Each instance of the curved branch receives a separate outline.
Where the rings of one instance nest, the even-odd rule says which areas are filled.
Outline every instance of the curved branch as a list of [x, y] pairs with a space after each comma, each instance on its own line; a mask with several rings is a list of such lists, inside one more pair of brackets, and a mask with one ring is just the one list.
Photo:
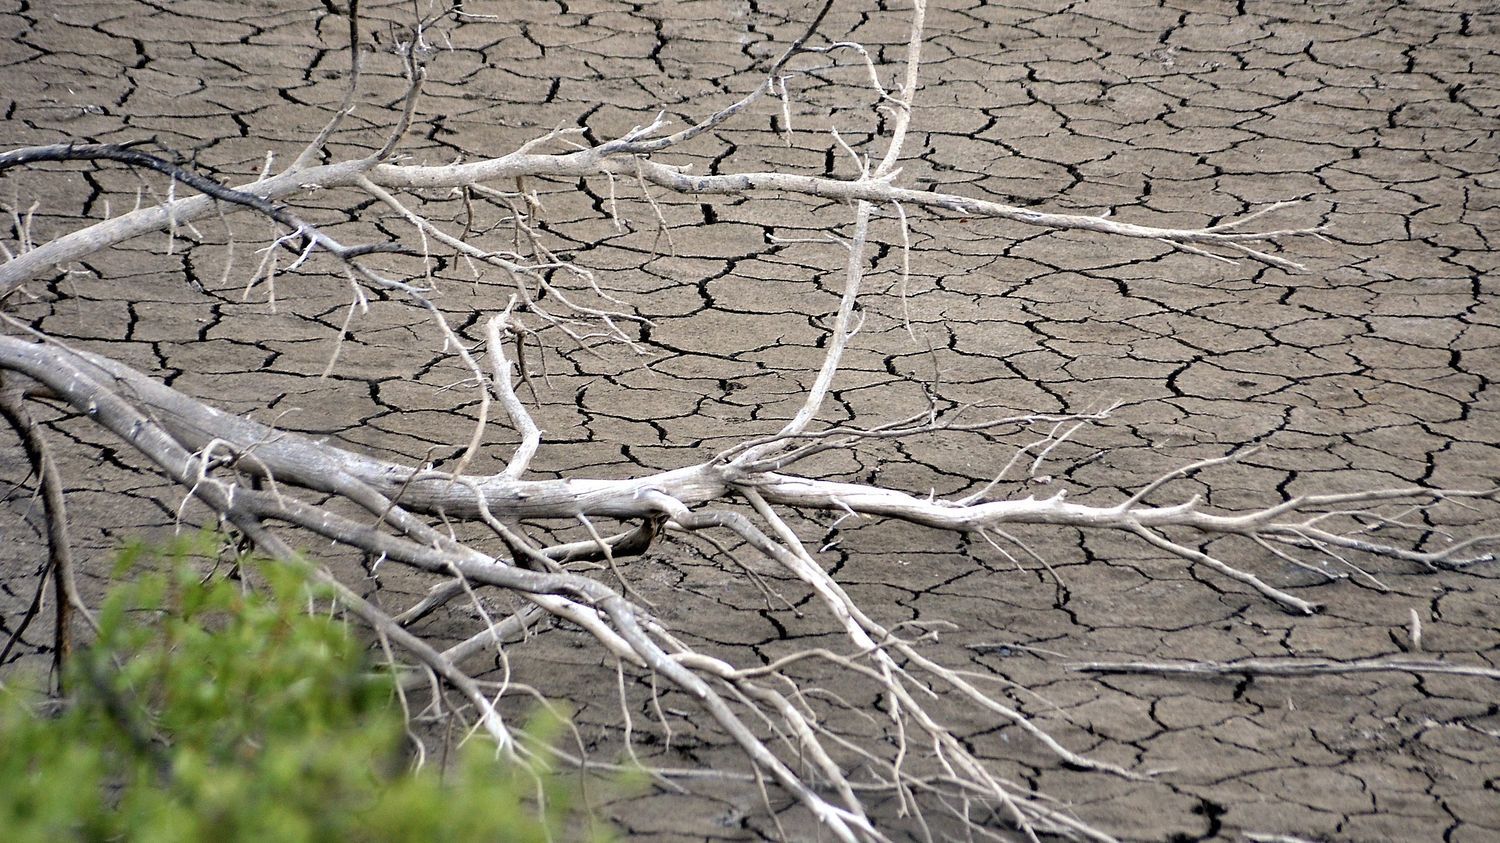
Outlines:
[[[1302, 270], [1302, 265], [1243, 245], [1317, 233], [1317, 228], [1287, 229], [1264, 232], [1228, 231], [1235, 221], [1200, 229], [1167, 229], [1116, 221], [1102, 216], [1050, 213], [944, 193], [895, 187], [887, 177], [850, 180], [771, 172], [691, 177], [681, 169], [630, 155], [628, 138], [573, 152], [550, 155], [521, 152], [471, 163], [436, 166], [396, 165], [368, 158], [296, 170], [225, 190], [267, 203], [309, 190], [356, 186], [363, 177], [384, 189], [456, 188], [529, 177], [578, 178], [604, 173], [638, 177], [681, 193], [735, 195], [757, 192], [781, 192], [836, 200], [920, 206], [976, 217], [988, 217], [1062, 231], [1075, 230], [1183, 244], [1217, 245], [1232, 248], [1260, 262], [1288, 270]], [[213, 200], [208, 195], [175, 200], [159, 206], [137, 210], [54, 239], [20, 255], [0, 267], [0, 295], [53, 269], [128, 239], [201, 218], [213, 211]], [[20, 161], [38, 152], [19, 150], [4, 154]], [[63, 151], [78, 146], [33, 147]], [[233, 202], [237, 206], [255, 208], [251, 202]], [[38, 160], [76, 160], [71, 157]]]

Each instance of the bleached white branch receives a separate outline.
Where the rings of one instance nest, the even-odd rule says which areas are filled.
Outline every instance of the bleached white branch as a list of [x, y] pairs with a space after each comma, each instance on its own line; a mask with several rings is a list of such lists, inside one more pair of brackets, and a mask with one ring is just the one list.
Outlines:
[[1348, 661], [1308, 658], [1289, 658], [1285, 659], [1254, 659], [1232, 662], [1088, 662], [1071, 665], [1072, 670], [1094, 673], [1205, 676], [1306, 676], [1388, 672], [1464, 676], [1500, 680], [1500, 669], [1436, 661], [1389, 658], [1358, 659]]

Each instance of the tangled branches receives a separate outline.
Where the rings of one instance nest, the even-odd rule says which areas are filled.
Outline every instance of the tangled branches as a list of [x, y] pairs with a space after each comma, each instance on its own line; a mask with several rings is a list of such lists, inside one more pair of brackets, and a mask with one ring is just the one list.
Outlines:
[[[361, 60], [357, 7], [350, 5], [350, 89], [341, 107], [287, 169], [232, 187], [168, 157], [118, 145], [66, 142], [0, 154], [0, 173], [50, 162], [111, 162], [167, 175], [169, 198], [37, 244], [24, 234], [0, 271], [0, 295], [8, 295], [126, 241], [247, 210], [279, 226], [246, 289], [319, 265], [348, 282], [352, 297], [324, 374], [337, 370], [339, 347], [373, 297], [405, 300], [426, 315], [474, 394], [476, 423], [454, 459], [438, 467], [417, 454], [390, 460], [220, 410], [121, 361], [53, 338], [12, 317], [0, 344], [7, 414], [47, 490], [49, 539], [59, 584], [69, 582], [67, 519], [39, 429], [21, 410], [20, 396], [68, 408], [108, 431], [263, 551], [291, 560], [297, 547], [331, 543], [367, 558], [372, 579], [390, 565], [421, 572], [428, 593], [394, 612], [376, 604], [330, 566], [317, 569], [355, 615], [431, 677], [437, 701], [451, 688], [464, 701], [451, 714], [469, 717], [508, 753], [553, 752], [518, 740], [507, 715], [508, 699], [534, 692], [520, 682], [487, 683], [465, 663], [481, 651], [507, 663], [514, 639], [546, 620], [581, 631], [617, 670], [627, 751], [635, 753], [624, 675], [649, 677], [659, 726], [705, 718], [742, 752], [743, 764], [722, 774], [757, 783], [769, 809], [772, 786], [793, 798], [820, 827], [841, 841], [891, 840], [872, 806], [881, 799], [929, 836], [938, 813], [985, 834], [995, 818], [1033, 838], [1112, 839], [1032, 787], [1008, 778], [949, 722], [951, 705], [1013, 728], [1065, 766], [1133, 780], [1148, 774], [1066, 747], [990, 686], [992, 678], [935, 660], [923, 646], [937, 626], [888, 623], [849, 594], [797, 530], [805, 513], [902, 522], [1026, 548], [1007, 533], [1017, 525], [1046, 525], [1131, 535], [1186, 566], [1209, 571], [1301, 615], [1318, 606], [1202, 548], [1229, 538], [1331, 579], [1362, 572], [1349, 556], [1372, 555], [1437, 567], [1488, 562], [1487, 537], [1418, 550], [1375, 536], [1374, 526], [1401, 523], [1381, 506], [1423, 507], [1491, 495], [1486, 491], [1398, 488], [1291, 497], [1266, 509], [1225, 513], [1193, 495], [1155, 504], [1171, 485], [1236, 457], [1197, 462], [1109, 502], [997, 495], [1000, 481], [1027, 453], [1046, 454], [1077, 424], [1105, 419], [1109, 413], [1033, 413], [980, 419], [977, 407], [945, 407], [864, 428], [826, 422], [830, 399], [862, 320], [874, 219], [889, 210], [903, 248], [903, 286], [909, 263], [908, 212], [946, 212], [1052, 230], [1148, 240], [1215, 260], [1246, 258], [1279, 270], [1300, 270], [1275, 245], [1318, 229], [1252, 230], [1251, 225], [1280, 205], [1200, 228], [1160, 228], [1086, 215], [1053, 213], [898, 184], [920, 78], [925, 8], [918, 0], [896, 86], [887, 90], [868, 50], [843, 42], [820, 42], [826, 2], [748, 94], [675, 134], [662, 114], [608, 141], [578, 144], [576, 131], [558, 129], [497, 157], [442, 165], [403, 163], [399, 154], [422, 95], [430, 20], [417, 23], [397, 45], [406, 81], [399, 117], [375, 152], [341, 160], [328, 152], [357, 100]], [[616, 182], [636, 182], [667, 232], [651, 192], [828, 200], [851, 213], [838, 307], [827, 317], [823, 355], [794, 412], [772, 434], [747, 436], [688, 466], [624, 478], [538, 478], [531, 465], [547, 440], [521, 393], [543, 374], [527, 363], [527, 346], [558, 338], [590, 353], [607, 346], [636, 351], [648, 322], [554, 244], [540, 197], [525, 186], [543, 179], [608, 181], [608, 213], [624, 228], [613, 199]], [[621, 574], [616, 560], [653, 551], [663, 536], [696, 536], [721, 549], [771, 600], [782, 596], [765, 579], [795, 585], [841, 637], [840, 647], [816, 646], [747, 666], [690, 641], [690, 631], [662, 620]], [[832, 140], [854, 163], [854, 179], [774, 171], [695, 174], [685, 165], [657, 160], [749, 112], [768, 94], [786, 96], [786, 78], [852, 53], [860, 57], [887, 125], [879, 155]], [[989, 484], [960, 497], [921, 496], [877, 483], [826, 479], [806, 466], [873, 443], [978, 431], [1019, 435], [1049, 427]], [[342, 192], [365, 214], [383, 208], [391, 239], [349, 246], [294, 207], [317, 193]], [[488, 309], [457, 322], [434, 301], [437, 266], [467, 266], [485, 289]], [[458, 643], [444, 650], [411, 630], [414, 622], [458, 599], [471, 602], [478, 617]], [[470, 470], [501, 414], [516, 440], [501, 469], [488, 474]], [[462, 225], [426, 211], [434, 191], [451, 191], [467, 208]], [[800, 669], [836, 671], [857, 692], [840, 694], [797, 677]], [[665, 710], [655, 692], [658, 680], [685, 695], [697, 711]], [[504, 210], [504, 226], [476, 229], [474, 202]], [[493, 593], [517, 599], [513, 612], [497, 620], [486, 608]], [[865, 719], [862, 736], [829, 724], [833, 711]], [[694, 771], [652, 768], [669, 788]], [[74, 586], [58, 598], [86, 613]], [[459, 534], [455, 522], [482, 525], [485, 534]], [[1334, 570], [1304, 561], [1307, 554], [1334, 561]], [[849, 699], [879, 699], [872, 712]]]

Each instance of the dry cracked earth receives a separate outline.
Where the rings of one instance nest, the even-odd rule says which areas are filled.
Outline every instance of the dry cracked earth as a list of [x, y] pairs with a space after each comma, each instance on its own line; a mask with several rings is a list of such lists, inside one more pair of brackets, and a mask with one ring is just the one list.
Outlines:
[[[1304, 272], [1215, 260], [1160, 244], [911, 210], [911, 274], [902, 299], [900, 230], [888, 208], [879, 216], [863, 321], [824, 419], [872, 423], [978, 401], [991, 413], [1116, 410], [1008, 476], [998, 488], [1011, 497], [1065, 490], [1085, 501], [1114, 501], [1175, 466], [1258, 444], [1253, 454], [1158, 493], [1161, 502], [1198, 493], [1219, 508], [1265, 505], [1296, 493], [1410, 485], [1485, 489], [1500, 480], [1500, 278], [1500, 14], [1487, 2], [935, 1], [928, 15], [923, 75], [900, 181], [974, 197], [1163, 226], [1201, 227], [1283, 201], [1266, 225], [1328, 227], [1279, 246]], [[1061, 768], [1021, 735], [975, 713], [951, 712], [967, 740], [1016, 779], [1067, 801], [1081, 818], [1130, 840], [1500, 840], [1500, 687], [1490, 678], [1389, 673], [1291, 677], [1092, 676], [1069, 668], [1078, 661], [1316, 657], [1344, 661], [1406, 652], [1414, 612], [1428, 659], [1500, 668], [1500, 564], [1437, 572], [1381, 558], [1322, 559], [1332, 582], [1246, 543], [1214, 542], [1204, 548], [1325, 607], [1316, 617], [1291, 616], [1243, 586], [1123, 536], [1031, 528], [1018, 533], [1037, 559], [963, 536], [808, 513], [798, 528], [836, 579], [882, 623], [951, 621], [931, 650], [951, 662], [1016, 684], [1015, 703], [1072, 749], [1158, 775], [1139, 782]], [[842, 282], [843, 250], [823, 234], [850, 230], [847, 205], [792, 196], [686, 197], [603, 178], [537, 183], [546, 241], [651, 324], [635, 326], [643, 356], [615, 346], [592, 355], [551, 337], [535, 414], [546, 433], [535, 474], [623, 477], [696, 463], [736, 439], [773, 431], [794, 412], [812, 378]], [[246, 290], [272, 228], [240, 216], [127, 243], [56, 276], [10, 309], [54, 337], [122, 359], [222, 408], [407, 460], [451, 461], [468, 437], [478, 403], [427, 324], [399, 299], [378, 299], [348, 327], [334, 374], [320, 378], [350, 306], [347, 285], [313, 265]], [[72, 139], [153, 143], [230, 182], [296, 155], [344, 96], [346, 24], [333, 3], [0, 0], [0, 138], [6, 148]], [[555, 1], [470, 4], [426, 31], [429, 82], [402, 154], [428, 164], [500, 154], [559, 125], [581, 127], [588, 142], [616, 136], [663, 110], [681, 124], [747, 92], [810, 14], [800, 3]], [[774, 100], [661, 159], [714, 174], [756, 169], [852, 176], [830, 128], [860, 152], [884, 151], [883, 123], [856, 57], [849, 52], [787, 82], [793, 144]], [[739, 569], [676, 539], [621, 570], [683, 639], [748, 664], [839, 638], [828, 619], [766, 603]], [[87, 419], [53, 410], [46, 423], [68, 486], [86, 592], [97, 596], [122, 541], [172, 531], [182, 497]], [[980, 488], [1027, 438], [956, 431], [822, 457], [814, 472], [947, 497]], [[58, 166], [8, 174], [0, 189], [39, 242], [167, 192], [166, 182], [113, 167]], [[647, 840], [758, 840], [776, 833], [752, 789], [728, 786], [689, 797], [661, 792], [604, 806], [626, 832]], [[613, 667], [574, 633], [555, 628], [516, 650], [517, 675], [576, 704], [579, 727], [603, 754], [619, 751]], [[46, 545], [22, 452], [1, 447], [0, 631], [9, 637], [30, 603]], [[392, 44], [413, 18], [408, 2], [366, 3], [369, 59], [355, 122], [330, 145], [336, 158], [366, 153], [383, 142], [403, 86]], [[889, 83], [901, 54], [908, 16], [901, 4], [837, 0], [822, 35], [864, 43]], [[330, 230], [411, 239], [410, 229], [364, 197], [329, 190], [294, 203]], [[441, 255], [434, 271], [443, 310], [470, 333], [506, 296]], [[1496, 531], [1494, 506], [1408, 513], [1416, 545]], [[502, 208], [432, 194], [422, 207], [503, 244]], [[647, 757], [682, 766], [728, 757], [722, 738], [681, 725], [671, 753], [643, 745]], [[34, 622], [3, 669], [46, 663], [50, 624]], [[493, 424], [477, 471], [503, 465], [511, 438]], [[377, 596], [396, 607], [422, 588], [392, 576]], [[916, 824], [878, 807], [895, 840], [916, 836]], [[457, 607], [422, 629], [442, 641], [463, 614]], [[809, 599], [790, 582], [772, 581], [797, 605]]]

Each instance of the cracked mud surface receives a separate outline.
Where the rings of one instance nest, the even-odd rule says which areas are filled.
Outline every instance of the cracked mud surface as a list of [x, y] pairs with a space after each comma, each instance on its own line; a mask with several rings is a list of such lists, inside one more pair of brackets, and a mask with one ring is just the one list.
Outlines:
[[[877, 223], [864, 317], [824, 420], [876, 424], [939, 405], [985, 402], [997, 414], [1119, 409], [1061, 444], [1010, 492], [1115, 500], [1176, 466], [1258, 443], [1256, 453], [1162, 492], [1230, 508], [1265, 505], [1290, 494], [1412, 484], [1483, 489], [1500, 479], [1500, 309], [1495, 292], [1500, 206], [1500, 16], [1439, 3], [1120, 2], [934, 4], [903, 183], [1005, 202], [1159, 225], [1202, 227], [1280, 201], [1275, 227], [1327, 224], [1326, 239], [1287, 240], [1282, 253], [1309, 268], [1294, 275], [1246, 260], [1231, 266], [1163, 245], [912, 211], [912, 274], [901, 302], [899, 231], [887, 214]], [[1012, 727], [954, 712], [970, 743], [1017, 780], [1069, 801], [1083, 819], [1131, 839], [1215, 840], [1279, 834], [1318, 840], [1500, 840], [1500, 689], [1493, 680], [1398, 673], [1286, 678], [1095, 677], [1068, 670], [1069, 662], [1307, 656], [1344, 660], [1402, 652], [1410, 611], [1422, 618], [1427, 656], [1500, 668], [1500, 566], [1436, 573], [1378, 558], [1330, 583], [1246, 543], [1204, 548], [1326, 607], [1314, 618], [1291, 617], [1247, 589], [1126, 537], [1030, 529], [1017, 534], [1051, 569], [960, 535], [813, 516], [799, 530], [838, 580], [881, 623], [952, 621], [931, 651], [1019, 687], [1014, 702], [1072, 750], [1161, 775], [1140, 783], [1062, 769]], [[840, 290], [842, 249], [819, 239], [852, 217], [842, 204], [771, 195], [732, 199], [652, 195], [669, 228], [664, 237], [635, 183], [538, 183], [550, 244], [653, 323], [641, 329], [642, 359], [619, 347], [597, 358], [553, 340], [536, 418], [546, 433], [536, 473], [620, 477], [696, 463], [739, 438], [773, 432], [800, 405]], [[333, 377], [319, 379], [350, 306], [345, 283], [311, 270], [243, 293], [269, 226], [244, 218], [204, 224], [167, 249], [164, 235], [132, 241], [42, 288], [18, 312], [51, 335], [126, 361], [222, 408], [407, 459], [452, 460], [467, 439], [478, 404], [428, 326], [401, 301], [377, 301], [351, 324]], [[315, 3], [0, 2], [2, 145], [154, 139], [228, 181], [296, 155], [341, 100], [347, 72], [343, 20]], [[558, 125], [581, 125], [590, 141], [616, 136], [665, 109], [679, 124], [733, 101], [798, 30], [798, 4], [513, 2], [469, 10], [501, 15], [435, 28], [426, 94], [404, 151], [433, 164], [502, 153]], [[839, 639], [826, 619], [770, 608], [738, 569], [672, 542], [621, 570], [684, 640], [747, 663]], [[710, 173], [766, 169], [852, 175], [828, 128], [862, 152], [884, 152], [860, 69], [848, 62], [789, 82], [794, 148], [783, 144], [781, 106], [771, 101], [664, 159]], [[58, 415], [48, 425], [60, 452], [87, 589], [96, 595], [121, 540], [171, 529], [181, 497], [85, 419]], [[817, 473], [945, 496], [982, 487], [1025, 439], [952, 432], [822, 459]], [[166, 192], [165, 182], [112, 168], [54, 168], [9, 176], [0, 187], [42, 240]], [[551, 630], [516, 650], [517, 678], [578, 702], [577, 722], [603, 754], [619, 751], [613, 667], [568, 630]], [[756, 839], [775, 833], [752, 790], [731, 786], [693, 798], [659, 793], [606, 808], [645, 840]], [[376, 44], [355, 122], [330, 147], [338, 158], [378, 149], [402, 86], [384, 20], [407, 23], [406, 2], [367, 5]], [[39, 508], [25, 490], [11, 492], [0, 512], [0, 632], [7, 634], [29, 602], [43, 546]], [[822, 32], [864, 42], [879, 63], [900, 58], [906, 16], [840, 1]], [[436, 270], [443, 310], [468, 330], [506, 301], [450, 260]], [[410, 235], [396, 218], [367, 206], [357, 226], [336, 190], [297, 203], [331, 230]], [[1495, 531], [1494, 508], [1441, 509], [1411, 534], [1417, 543]], [[714, 761], [733, 750], [680, 725], [670, 752], [644, 745], [642, 757], [675, 767]], [[493, 424], [478, 471], [503, 466], [511, 440]], [[4, 446], [0, 466], [7, 488], [27, 478], [20, 449]], [[18, 662], [44, 660], [47, 623], [27, 632]], [[392, 576], [379, 596], [394, 607], [422, 588]], [[462, 202], [433, 194], [427, 212], [463, 220]], [[460, 608], [424, 628], [440, 639]], [[889, 819], [898, 840], [916, 826]]]

